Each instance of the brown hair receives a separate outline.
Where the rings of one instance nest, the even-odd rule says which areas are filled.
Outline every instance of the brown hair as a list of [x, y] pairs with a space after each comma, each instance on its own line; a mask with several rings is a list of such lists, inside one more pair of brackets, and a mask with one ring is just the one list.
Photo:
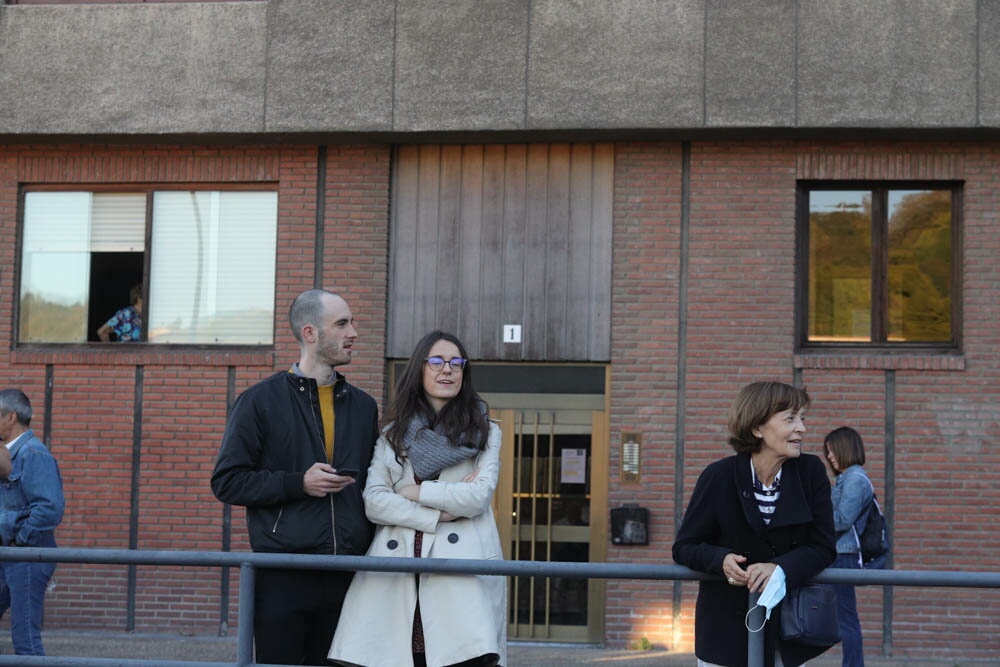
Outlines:
[[390, 424], [386, 432], [386, 438], [396, 454], [397, 461], [402, 461], [405, 456], [405, 437], [410, 422], [421, 415], [425, 423], [447, 437], [455, 445], [468, 443], [482, 451], [487, 447], [490, 429], [487, 417], [488, 408], [473, 386], [473, 364], [467, 361], [462, 373], [461, 387], [457, 395], [448, 401], [439, 414], [435, 413], [427, 399], [423, 384], [423, 370], [428, 354], [435, 343], [442, 340], [452, 343], [457, 347], [461, 356], [468, 360], [468, 354], [462, 343], [455, 335], [439, 330], [435, 330], [422, 337], [417, 344], [397, 382], [395, 395], [385, 412], [384, 419]]
[[810, 399], [805, 390], [784, 383], [768, 381], [752, 383], [742, 388], [734, 401], [730, 410], [728, 426], [730, 435], [728, 442], [737, 453], [753, 454], [759, 452], [762, 446], [762, 438], [755, 436], [752, 432], [776, 414], [790, 409], [796, 411], [809, 407]]
[[130, 301], [130, 305], [135, 306], [142, 297], [143, 290], [143, 286], [140, 284], [136, 284], [131, 287], [129, 295]]
[[[852, 465], [864, 465], [866, 460], [863, 441], [859, 433], [852, 428], [844, 426], [831, 431], [824, 439], [823, 444], [824, 454], [832, 452], [841, 470], [836, 470], [830, 465], [831, 471], [838, 476], [843, 470]], [[828, 466], [831, 463], [827, 457]]]

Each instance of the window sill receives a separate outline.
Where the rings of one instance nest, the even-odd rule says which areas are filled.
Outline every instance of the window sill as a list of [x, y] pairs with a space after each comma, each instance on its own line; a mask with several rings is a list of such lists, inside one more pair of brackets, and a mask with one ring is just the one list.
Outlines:
[[848, 352], [827, 352], [818, 351], [801, 352], [794, 355], [794, 367], [809, 369], [850, 369], [895, 370], [960, 371], [965, 370], [966, 366], [964, 355], [954, 353], [948, 354], [908, 352], [904, 353]]
[[139, 343], [95, 343], [83, 345], [21, 345], [12, 350], [10, 358], [12, 364], [46, 364], [103, 366], [108, 365], [218, 366], [274, 366], [274, 346], [262, 346], [258, 348], [213, 346], [178, 346], [150, 345]]

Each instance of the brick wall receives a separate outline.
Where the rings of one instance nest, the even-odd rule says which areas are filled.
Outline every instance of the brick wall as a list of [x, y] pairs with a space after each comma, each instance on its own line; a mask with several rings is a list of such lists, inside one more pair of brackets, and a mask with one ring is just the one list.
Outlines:
[[[609, 507], [613, 508], [632, 501], [650, 509], [650, 546], [608, 547], [608, 561], [660, 563], [670, 559], [674, 485], [675, 409], [677, 400], [678, 288], [680, 278], [681, 152], [680, 144], [620, 144], [615, 148], [614, 259], [613, 275]], [[671, 582], [609, 580], [608, 584], [605, 634], [610, 645], [623, 646], [642, 637], [664, 644], [670, 635], [672, 621]], [[622, 432], [640, 431], [643, 436], [641, 486], [623, 486], [620, 481]]]
[[[137, 548], [143, 549], [186, 549], [215, 551], [222, 548], [223, 506], [213, 498], [208, 482], [225, 424], [228, 378], [233, 375], [236, 393], [297, 359], [297, 348], [287, 326], [287, 307], [296, 294], [314, 286], [316, 222], [317, 147], [231, 148], [156, 146], [141, 148], [46, 146], [0, 149], [0, 227], [9, 239], [15, 239], [18, 184], [191, 183], [195, 184], [258, 183], [278, 185], [279, 236], [277, 245], [275, 351], [226, 353], [136, 349], [16, 351], [0, 359], [5, 384], [21, 386], [32, 399], [38, 414], [32, 427], [42, 435], [46, 366], [51, 367], [53, 381], [50, 447], [60, 462], [67, 500], [67, 514], [57, 536], [63, 547], [129, 548], [133, 462], [138, 462]], [[342, 292], [353, 305], [362, 339], [359, 361], [344, 372], [382, 403], [389, 149], [377, 147], [338, 147], [330, 151], [326, 207], [323, 286]], [[208, 568], [137, 567], [135, 630], [216, 633], [220, 623], [219, 572]], [[47, 627], [91, 629], [125, 629], [128, 572], [126, 567], [60, 564], [46, 607]], [[242, 510], [234, 507], [232, 523], [233, 550], [248, 549]], [[0, 311], [0, 345], [12, 348], [11, 307]], [[142, 390], [140, 446], [133, 452], [133, 429], [138, 391]], [[15, 294], [13, 270], [0, 272], [5, 304]], [[3, 267], [16, 267], [15, 246], [11, 242], [0, 249]], [[235, 577], [231, 609], [236, 610]]]
[[[1000, 570], [999, 537], [988, 518], [1000, 499], [1000, 478], [997, 332], [1000, 297], [996, 182], [1000, 175], [999, 151], [951, 144], [841, 144], [770, 142], [691, 144], [686, 337], [678, 343], [678, 265], [681, 217], [679, 144], [617, 145], [616, 166], [614, 312], [611, 413], [610, 507], [631, 500], [651, 509], [651, 546], [609, 548], [609, 561], [669, 562], [674, 523], [673, 469], [677, 397], [683, 392], [684, 496], [686, 502], [698, 474], [709, 462], [731, 453], [725, 443], [726, 410], [739, 387], [758, 378], [791, 382], [797, 369], [813, 398], [805, 450], [818, 453], [824, 433], [842, 424], [856, 426], [866, 439], [870, 474], [885, 499], [886, 433], [891, 428], [895, 438], [896, 567], [905, 569], [991, 571]], [[943, 358], [918, 355], [889, 359], [863, 355], [843, 357], [794, 355], [795, 279], [795, 185], [797, 179], [964, 179], [964, 356]], [[894, 592], [893, 650], [895, 655], [990, 657], [997, 647], [990, 637], [997, 597], [990, 591], [949, 590], [932, 602], [926, 588], [897, 588]], [[673, 626], [671, 586], [609, 581], [606, 622], [608, 642], [622, 647], [644, 637], [656, 644], [691, 651], [695, 584], [683, 584], [679, 627]], [[625, 430], [643, 433], [643, 486], [635, 491], [618, 483], [619, 443]], [[876, 653], [882, 640], [882, 591], [878, 586], [858, 591], [866, 645]], [[683, 385], [678, 385], [678, 344], [685, 345]], [[887, 398], [893, 400], [894, 420], [886, 427]]]
[[[761, 142], [691, 143], [686, 271], [682, 271], [682, 145], [678, 143], [621, 143], [616, 146], [609, 487], [609, 507], [635, 501], [651, 510], [651, 543], [645, 547], [608, 547], [609, 562], [669, 563], [677, 492], [687, 501], [698, 472], [711, 461], [727, 454], [725, 414], [739, 386], [760, 378], [790, 381], [798, 374], [814, 398], [805, 450], [817, 452], [823, 433], [844, 423], [857, 427], [866, 438], [870, 473], [885, 500], [887, 414], [894, 414], [896, 566], [905, 569], [1000, 571], [1000, 538], [990, 519], [1000, 500], [1000, 362], [1000, 294], [999, 145]], [[23, 387], [39, 408], [36, 431], [46, 428], [41, 415], [48, 371], [53, 379], [51, 445], [62, 466], [70, 508], [58, 537], [64, 547], [128, 547], [133, 460], [139, 460], [138, 547], [144, 549], [221, 549], [224, 509], [212, 496], [207, 482], [224, 425], [229, 377], [238, 392], [298, 357], [284, 318], [290, 298], [316, 281], [317, 147], [59, 146], [0, 147], [0, 232], [16, 239], [18, 183], [276, 182], [280, 197], [274, 352], [198, 353], [163, 350], [14, 350], [0, 359], [5, 384]], [[793, 346], [795, 306], [794, 197], [797, 178], [959, 179], [965, 182], [963, 238], [963, 354], [959, 357], [795, 356]], [[321, 251], [322, 285], [346, 295], [362, 340], [347, 376], [383, 402], [390, 152], [386, 146], [331, 146], [327, 150]], [[896, 588], [894, 594], [893, 642], [895, 655], [991, 657], [996, 598], [993, 592], [942, 589]], [[222, 620], [235, 625], [235, 589], [228, 619], [219, 618], [219, 573], [192, 568], [137, 568], [136, 630], [213, 634]], [[681, 585], [680, 623], [674, 624], [673, 583], [610, 581], [607, 586], [606, 639], [614, 647], [643, 639], [681, 650], [691, 650], [696, 585]], [[60, 565], [47, 605], [48, 628], [124, 629], [127, 582], [125, 567]], [[0, 345], [11, 350], [16, 249], [13, 241], [0, 246]], [[629, 430], [643, 433], [642, 484], [628, 487], [619, 482], [621, 434]], [[882, 589], [858, 591], [868, 650], [877, 652], [881, 639]], [[247, 549], [242, 509], [232, 508], [232, 549]], [[133, 452], [133, 422], [138, 386], [143, 391], [140, 446]], [[683, 443], [683, 475], [675, 480], [677, 443]]]

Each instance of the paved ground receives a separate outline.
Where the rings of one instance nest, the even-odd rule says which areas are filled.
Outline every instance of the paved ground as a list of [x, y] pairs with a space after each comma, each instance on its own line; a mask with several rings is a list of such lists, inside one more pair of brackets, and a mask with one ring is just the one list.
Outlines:
[[[192, 637], [118, 633], [78, 633], [53, 631], [45, 633], [44, 638], [47, 653], [52, 656], [67, 656], [181, 661], [236, 662], [236, 638]], [[509, 646], [509, 667], [574, 667], [591, 665], [597, 667], [693, 667], [697, 663], [693, 655], [658, 651], [632, 651], [604, 649], [590, 646], [542, 644], [515, 642]], [[892, 658], [866, 656], [867, 667], [1000, 667], [1000, 656], [995, 660]], [[839, 653], [833, 651], [809, 663], [810, 667], [840, 667]], [[12, 653], [9, 636], [0, 639], [0, 652], [8, 656]]]

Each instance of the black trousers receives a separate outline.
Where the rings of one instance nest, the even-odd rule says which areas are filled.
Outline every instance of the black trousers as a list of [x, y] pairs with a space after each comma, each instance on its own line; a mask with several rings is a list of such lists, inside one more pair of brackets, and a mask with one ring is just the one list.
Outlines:
[[352, 572], [256, 569], [254, 607], [255, 662], [262, 663], [305, 665], [330, 665], [327, 656], [349, 585], [353, 576]]
[[[498, 663], [498, 656], [495, 654], [489, 654], [448, 666], [451, 667], [495, 667]], [[421, 653], [414, 653], [414, 667], [427, 667], [426, 664], [425, 654]]]

